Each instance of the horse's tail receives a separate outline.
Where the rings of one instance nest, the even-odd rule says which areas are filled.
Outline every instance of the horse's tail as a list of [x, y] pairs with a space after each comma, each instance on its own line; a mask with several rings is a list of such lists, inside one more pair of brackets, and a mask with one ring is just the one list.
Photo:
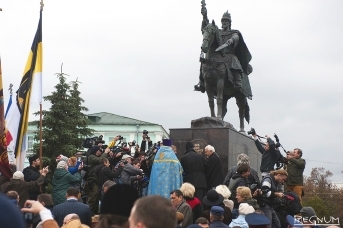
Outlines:
[[245, 107], [245, 118], [248, 123], [250, 122], [250, 110], [247, 99], [246, 98]]

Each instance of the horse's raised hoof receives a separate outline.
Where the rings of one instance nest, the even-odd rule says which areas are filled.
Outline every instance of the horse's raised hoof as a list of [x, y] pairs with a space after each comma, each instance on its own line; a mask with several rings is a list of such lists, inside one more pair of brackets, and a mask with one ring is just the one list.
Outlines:
[[200, 83], [196, 85], [195, 84], [194, 89], [195, 91], [199, 91], [203, 93], [205, 92], [205, 88], [203, 84], [201, 83]]

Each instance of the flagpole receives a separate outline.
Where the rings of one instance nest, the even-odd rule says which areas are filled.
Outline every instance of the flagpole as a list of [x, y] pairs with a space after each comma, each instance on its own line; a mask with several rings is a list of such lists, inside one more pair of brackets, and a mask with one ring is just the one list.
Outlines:
[[[42, 102], [41, 99], [39, 104], [40, 108], [40, 144], [39, 157], [41, 162], [40, 163], [40, 170], [42, 170], [42, 164], [43, 166], [42, 157]], [[41, 0], [40, 3], [40, 10], [42, 13], [44, 5], [43, 0]]]

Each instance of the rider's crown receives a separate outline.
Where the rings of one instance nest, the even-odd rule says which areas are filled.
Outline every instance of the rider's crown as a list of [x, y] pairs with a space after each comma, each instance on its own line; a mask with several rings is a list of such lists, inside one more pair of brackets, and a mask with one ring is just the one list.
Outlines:
[[223, 15], [221, 20], [230, 20], [231, 22], [231, 17], [230, 12], [229, 14], [227, 10]]

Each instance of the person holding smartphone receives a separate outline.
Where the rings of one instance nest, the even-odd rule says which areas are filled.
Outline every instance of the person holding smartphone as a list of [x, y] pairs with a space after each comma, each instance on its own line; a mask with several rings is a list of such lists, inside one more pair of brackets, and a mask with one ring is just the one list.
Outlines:
[[83, 163], [82, 165], [81, 157], [76, 158], [75, 156], [71, 156], [73, 157], [68, 158], [68, 171], [73, 175], [77, 172], [83, 168]]

